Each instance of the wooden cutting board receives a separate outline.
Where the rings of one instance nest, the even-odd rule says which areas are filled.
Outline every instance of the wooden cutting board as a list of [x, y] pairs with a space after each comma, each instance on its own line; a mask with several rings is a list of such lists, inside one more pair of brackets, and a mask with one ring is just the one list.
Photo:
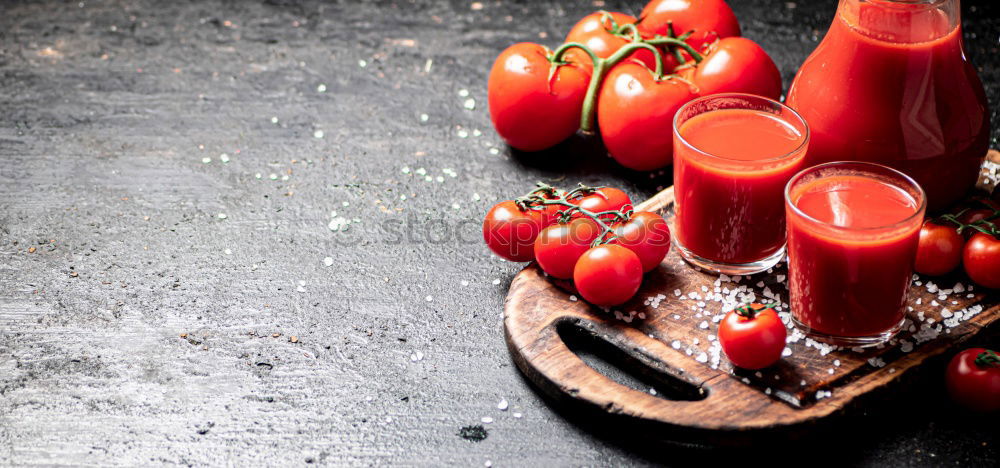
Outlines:
[[[515, 276], [506, 299], [504, 318], [505, 337], [514, 362], [531, 381], [556, 400], [632, 423], [646, 432], [658, 431], [699, 440], [726, 438], [738, 434], [796, 431], [801, 425], [811, 424], [887, 392], [927, 361], [970, 340], [980, 342], [996, 337], [1000, 327], [1000, 292], [970, 286], [971, 282], [959, 273], [943, 278], [918, 278], [910, 288], [908, 321], [903, 331], [890, 345], [868, 350], [832, 349], [803, 337], [789, 344], [785, 356], [776, 366], [756, 372], [733, 368], [722, 354], [715, 336], [723, 311], [716, 292], [725, 296], [740, 288], [759, 297], [774, 296], [783, 304], [779, 311], [787, 323], [788, 312], [785, 264], [779, 264], [771, 273], [721, 281], [719, 276], [701, 273], [686, 265], [673, 249], [659, 268], [647, 274], [637, 295], [630, 302], [606, 312], [576, 298], [571, 283], [551, 280], [533, 263]], [[581, 342], [610, 354], [652, 383], [656, 394], [617, 383], [591, 367], [566, 345]], [[672, 223], [674, 192], [669, 188], [638, 206], [637, 210], [657, 211]]]

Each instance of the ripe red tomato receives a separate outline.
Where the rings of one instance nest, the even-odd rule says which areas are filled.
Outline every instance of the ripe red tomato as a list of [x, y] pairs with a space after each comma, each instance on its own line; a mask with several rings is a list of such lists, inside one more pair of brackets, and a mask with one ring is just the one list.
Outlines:
[[927, 220], [920, 230], [918, 248], [913, 270], [919, 273], [934, 276], [944, 275], [954, 270], [960, 263], [962, 259], [963, 246], [965, 241], [955, 227], [936, 223], [931, 220]]
[[488, 85], [488, 97], [491, 119], [499, 135], [512, 147], [526, 151], [537, 151], [551, 147], [573, 135], [579, 127], [583, 102], [590, 79], [590, 73], [587, 67], [574, 62], [559, 66], [555, 72], [551, 73], [550, 51], [542, 45], [531, 43], [518, 43], [504, 50], [495, 61], [490, 73]]
[[974, 410], [988, 412], [1000, 409], [1000, 360], [995, 352], [982, 348], [969, 348], [955, 355], [949, 363], [946, 370], [946, 386], [953, 400], [962, 405]]
[[659, 265], [670, 249], [670, 233], [668, 223], [660, 216], [651, 212], [636, 212], [628, 222], [620, 223], [613, 227], [616, 238], [613, 243], [620, 244], [631, 250], [639, 257], [644, 272], [651, 271]]
[[[637, 18], [627, 14], [616, 12], [595, 12], [583, 18], [571, 29], [564, 42], [575, 42], [583, 44], [589, 48], [600, 58], [608, 58], [623, 46], [629, 43], [630, 39], [612, 34], [612, 19], [618, 26], [635, 23]], [[655, 69], [655, 59], [652, 52], [643, 48], [628, 56], [639, 60], [651, 69]], [[565, 57], [571, 57], [578, 62], [593, 67], [589, 55], [582, 51], [574, 48], [566, 52]], [[677, 64], [672, 63], [671, 68]]]
[[534, 259], [533, 248], [536, 237], [545, 224], [543, 211], [534, 209], [528, 209], [522, 210], [514, 201], [508, 200], [494, 205], [486, 215], [483, 224], [483, 235], [485, 243], [497, 255], [514, 262], [526, 262]]
[[[582, 197], [574, 201], [579, 207], [594, 213], [598, 213], [606, 211], [619, 211], [627, 206], [631, 206], [632, 202], [628, 195], [623, 191], [619, 189], [610, 187], [604, 187], [597, 189], [594, 193]], [[606, 216], [601, 218], [608, 218]]]
[[728, 313], [719, 326], [718, 337], [723, 350], [731, 362], [738, 367], [754, 370], [770, 366], [780, 359], [786, 343], [787, 331], [774, 309], [755, 303], [739, 307]]
[[642, 33], [649, 36], [668, 34], [668, 24], [672, 22], [675, 33], [679, 35], [694, 29], [695, 33], [686, 41], [699, 51], [717, 38], [740, 36], [740, 27], [736, 17], [729, 5], [723, 0], [653, 0], [645, 6], [640, 15], [639, 28]]
[[602, 233], [602, 229], [592, 220], [588, 218], [578, 218], [564, 224], [555, 224], [547, 227], [541, 231], [534, 243], [534, 251], [535, 259], [544, 271], [554, 277], [562, 279], [569, 279], [573, 277], [574, 269], [578, 260], [585, 252], [591, 248], [591, 243]]
[[605, 244], [587, 250], [579, 259], [575, 267], [573, 276], [575, 286], [584, 299], [595, 305], [608, 307], [621, 304], [629, 300], [638, 290], [641, 284], [643, 271], [641, 262], [634, 252], [620, 245], [610, 244]]
[[636, 170], [652, 170], [671, 164], [673, 147], [672, 124], [675, 113], [682, 105], [695, 97], [690, 85], [683, 80], [672, 78], [656, 81], [651, 71], [636, 62], [622, 62], [613, 68], [606, 77], [598, 97], [597, 116], [604, 144], [613, 158], [623, 166]]
[[975, 283], [988, 288], [1000, 289], [1000, 239], [982, 232], [978, 232], [966, 242], [963, 254], [964, 269], [968, 275]]
[[976, 209], [970, 209], [966, 211], [960, 216], [958, 218], [959, 222], [966, 224], [972, 224], [984, 219], [988, 219], [993, 218], [996, 213], [995, 210], [984, 208], [980, 208]]
[[690, 74], [690, 78], [694, 84], [699, 95], [706, 95], [730, 92], [750, 93], [778, 100], [782, 92], [782, 77], [776, 65], [769, 55], [754, 41], [741, 37], [727, 37], [708, 47], [703, 59]]

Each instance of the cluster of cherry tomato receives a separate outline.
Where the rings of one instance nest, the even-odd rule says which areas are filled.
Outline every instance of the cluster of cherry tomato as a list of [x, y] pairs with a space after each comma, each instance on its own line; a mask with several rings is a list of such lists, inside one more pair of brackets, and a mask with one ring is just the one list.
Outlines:
[[988, 288], [1000, 288], [1000, 207], [994, 201], [979, 199], [981, 207], [966, 209], [954, 214], [947, 214], [938, 218], [925, 221], [921, 229], [914, 268], [918, 273], [934, 276], [944, 275], [953, 271], [961, 264], [971, 281]]
[[672, 122], [675, 113], [683, 104], [699, 96], [727, 92], [753, 93], [778, 100], [782, 87], [781, 75], [773, 61], [758, 44], [740, 36], [740, 27], [734, 14], [724, 0], [652, 0], [643, 10], [639, 19], [623, 13], [599, 11], [585, 17], [571, 29], [564, 44], [554, 51], [535, 43], [518, 43], [503, 51], [494, 63], [489, 77], [488, 96], [491, 118], [498, 133], [511, 147], [526, 151], [538, 151], [554, 146], [580, 130], [587, 133], [593, 132], [595, 114], [604, 144], [611, 156], [624, 166], [636, 170], [654, 170], [672, 163]]
[[509, 261], [524, 262], [535, 260], [548, 275], [561, 279], [572, 279], [577, 290], [584, 299], [596, 305], [607, 307], [622, 304], [635, 295], [641, 284], [643, 274], [655, 268], [663, 259], [670, 249], [670, 233], [666, 221], [656, 213], [633, 211], [632, 203], [627, 194], [617, 188], [581, 186], [567, 192], [540, 183], [538, 188], [521, 197], [495, 204], [486, 215], [483, 225], [484, 241], [493, 252]]

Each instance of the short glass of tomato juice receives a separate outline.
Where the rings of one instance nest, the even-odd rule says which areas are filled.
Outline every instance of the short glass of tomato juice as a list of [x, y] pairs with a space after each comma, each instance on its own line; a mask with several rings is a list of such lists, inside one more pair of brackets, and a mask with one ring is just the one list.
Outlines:
[[785, 189], [789, 267], [789, 285], [793, 323], [813, 339], [840, 346], [862, 347], [879, 345], [889, 340], [903, 326], [908, 291], [922, 223], [926, 208], [926, 196], [920, 185], [907, 175], [883, 165], [860, 162], [833, 162], [805, 169], [790, 180]]
[[704, 270], [734, 275], [747, 275], [767, 270], [783, 259], [785, 252], [785, 229], [784, 188], [789, 179], [801, 169], [809, 140], [808, 124], [794, 110], [775, 101], [755, 95], [728, 93], [707, 96], [690, 101], [678, 110], [673, 121], [675, 214], [674, 239], [678, 253], [689, 263]]

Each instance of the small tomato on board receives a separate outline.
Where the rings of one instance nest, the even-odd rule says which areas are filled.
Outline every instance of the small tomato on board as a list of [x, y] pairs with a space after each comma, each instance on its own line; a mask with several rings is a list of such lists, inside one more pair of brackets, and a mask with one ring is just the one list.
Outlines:
[[1000, 239], [982, 232], [976, 232], [965, 244], [962, 259], [965, 271], [975, 283], [988, 288], [1000, 289]]
[[565, 224], [554, 224], [547, 227], [540, 232], [534, 244], [534, 252], [535, 258], [541, 268], [551, 276], [562, 279], [569, 279], [573, 277], [574, 269], [579, 258], [590, 248], [593, 241], [602, 233], [602, 229], [592, 220], [588, 218], [576, 218]]
[[778, 100], [782, 92], [782, 78], [779, 70], [769, 55], [754, 41], [741, 37], [728, 37], [720, 40], [707, 48], [701, 62], [697, 64], [689, 75], [699, 95], [706, 95], [733, 92], [754, 94]]
[[932, 220], [927, 220], [923, 225], [920, 231], [917, 252], [914, 265], [914, 270], [919, 273], [934, 276], [944, 275], [954, 270], [961, 262], [965, 240], [957, 231], [955, 227], [937, 223]]
[[551, 51], [537, 43], [517, 43], [502, 52], [493, 64], [488, 81], [488, 100], [491, 119], [499, 135], [512, 147], [526, 151], [538, 151], [554, 146], [574, 134], [579, 127], [583, 103], [591, 74], [587, 67], [572, 61], [562, 65], [555, 65], [550, 61]]
[[755, 303], [742, 306], [728, 312], [719, 326], [718, 337], [723, 350], [733, 365], [741, 368], [753, 370], [764, 368], [772, 365], [780, 359], [786, 343], [787, 331], [780, 318], [772, 307]]
[[595, 305], [608, 307], [621, 304], [633, 297], [641, 285], [643, 272], [641, 263], [637, 255], [630, 250], [620, 245], [612, 244], [604, 244], [587, 250], [576, 263], [573, 276], [575, 287], [584, 299]]
[[675, 113], [681, 106], [695, 97], [695, 93], [686, 81], [669, 76], [657, 81], [653, 72], [639, 63], [626, 61], [618, 64], [607, 75], [599, 93], [597, 108], [597, 120], [605, 146], [613, 158], [623, 166], [636, 170], [653, 170], [669, 165], [672, 161], [673, 144], [672, 125]]
[[483, 235], [485, 243], [497, 255], [508, 260], [516, 262], [527, 262], [534, 259], [533, 248], [536, 237], [546, 224], [545, 216], [542, 210], [528, 208], [522, 209], [515, 201], [509, 200], [494, 205], [486, 215], [483, 224]]
[[982, 348], [969, 348], [955, 355], [949, 363], [946, 369], [946, 386], [951, 397], [954, 401], [972, 410], [988, 412], [1000, 409], [1000, 359], [996, 352]]
[[602, 187], [590, 194], [573, 201], [581, 208], [594, 213], [598, 213], [606, 211], [619, 211], [626, 207], [632, 207], [632, 202], [628, 195], [623, 191], [619, 189], [611, 187]]
[[[582, 19], [571, 29], [566, 38], [565, 43], [575, 42], [585, 45], [600, 58], [606, 59], [630, 42], [630, 37], [616, 34], [622, 25], [636, 23], [636, 18], [624, 13], [599, 11], [586, 16]], [[628, 57], [638, 59], [651, 69], [655, 68], [655, 59], [653, 53], [646, 49], [640, 49]], [[589, 55], [578, 49], [571, 49], [563, 56], [571, 58], [582, 64], [593, 67]], [[671, 63], [671, 69], [677, 63]]]
[[635, 212], [631, 219], [623, 223], [619, 223], [613, 227], [616, 238], [613, 243], [621, 245], [631, 250], [639, 257], [644, 273], [653, 270], [660, 264], [669, 251], [671, 238], [668, 224], [660, 215], [650, 212]]
[[740, 36], [740, 27], [736, 17], [729, 5], [723, 0], [653, 0], [645, 6], [641, 13], [638, 25], [640, 32], [648, 36], [669, 34], [669, 24], [673, 25], [674, 31], [678, 36], [692, 30], [696, 32], [685, 41], [699, 51], [716, 39]]

